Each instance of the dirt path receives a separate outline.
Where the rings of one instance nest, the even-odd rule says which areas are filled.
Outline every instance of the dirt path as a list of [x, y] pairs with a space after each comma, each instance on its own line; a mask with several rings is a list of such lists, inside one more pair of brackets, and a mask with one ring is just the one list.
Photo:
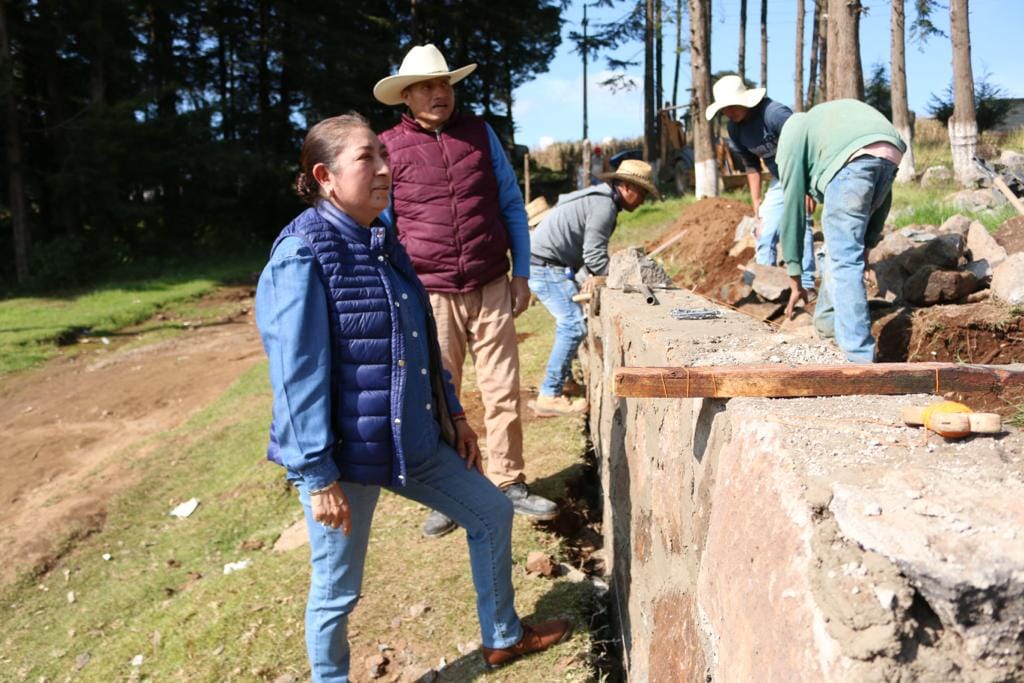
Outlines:
[[20, 572], [45, 564], [55, 551], [55, 542], [72, 534], [86, 534], [103, 526], [106, 500], [133, 483], [133, 473], [124, 463], [145, 454], [148, 438], [177, 427], [218, 397], [237, 378], [263, 357], [252, 313], [252, 287], [228, 287], [211, 294], [202, 303], [222, 308], [228, 302], [233, 311], [213, 324], [196, 327], [174, 338], [129, 349], [113, 349], [94, 342], [85, 353], [57, 358], [41, 368], [0, 379], [0, 431], [5, 437], [0, 457], [0, 558], [0, 584], [10, 581]]

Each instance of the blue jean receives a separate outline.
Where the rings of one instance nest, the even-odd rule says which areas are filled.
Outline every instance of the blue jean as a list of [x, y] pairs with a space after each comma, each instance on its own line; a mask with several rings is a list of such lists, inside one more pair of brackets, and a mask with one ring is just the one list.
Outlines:
[[864, 280], [866, 245], [875, 243], [892, 203], [891, 187], [898, 167], [890, 161], [870, 156], [863, 156], [850, 161], [835, 175], [826, 188], [824, 196], [823, 228], [827, 253], [825, 259], [821, 286], [815, 310], [814, 325], [823, 336], [834, 336], [837, 344], [851, 362], [869, 363], [874, 361], [875, 352]]
[[[436, 450], [419, 456], [407, 454], [407, 486], [388, 489], [442, 512], [466, 530], [483, 645], [492, 648], [510, 647], [521, 639], [522, 627], [514, 607], [514, 593], [511, 581], [511, 532], [513, 509], [511, 501], [485, 477], [475, 470], [466, 470], [465, 461], [442, 440]], [[310, 542], [312, 573], [306, 612], [306, 642], [314, 683], [343, 683], [348, 681], [350, 652], [347, 637], [347, 619], [359, 600], [372, 519], [381, 487], [340, 482], [349, 504], [352, 524], [350, 536], [313, 520], [308, 491], [300, 479], [296, 484], [305, 513]]]
[[[784, 210], [784, 195], [780, 181], [773, 179], [760, 206], [759, 213], [762, 223], [761, 232], [756, 242], [755, 259], [757, 264], [778, 265], [777, 245], [780, 237], [781, 223]], [[814, 288], [815, 261], [813, 239], [813, 217], [808, 216], [805, 234], [801, 281], [805, 289]]]
[[586, 321], [581, 305], [571, 300], [579, 291], [571, 271], [565, 268], [531, 265], [529, 284], [530, 289], [553, 316], [556, 322], [554, 343], [547, 365], [544, 379], [540, 389], [540, 395], [551, 397], [560, 396], [565, 382], [571, 372], [571, 364], [580, 344], [587, 334]]

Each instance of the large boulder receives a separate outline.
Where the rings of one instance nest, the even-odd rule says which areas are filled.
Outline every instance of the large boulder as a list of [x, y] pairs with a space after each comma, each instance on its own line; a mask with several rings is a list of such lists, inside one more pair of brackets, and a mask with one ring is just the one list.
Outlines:
[[982, 223], [975, 221], [970, 224], [967, 236], [967, 249], [970, 259], [967, 269], [981, 280], [988, 280], [992, 274], [992, 270], [1006, 259], [1008, 252], [995, 240]]
[[993, 295], [1004, 302], [1013, 305], [1024, 304], [1024, 252], [1020, 252], [1011, 255], [994, 269], [991, 286]]
[[921, 306], [925, 306], [958, 301], [979, 288], [979, 279], [969, 271], [963, 271], [941, 270], [933, 265], [926, 265], [911, 275], [904, 284], [903, 295], [908, 302]]
[[987, 189], [966, 189], [946, 196], [943, 200], [959, 210], [977, 213], [990, 209], [996, 208], [1008, 202], [1000, 193]]
[[1013, 150], [1004, 150], [999, 157], [997, 164], [997, 168], [1001, 168], [1011, 172], [1021, 173], [1024, 172], [1024, 154]]
[[943, 222], [939, 227], [939, 232], [946, 233], [955, 233], [959, 234], [966, 239], [972, 220], [961, 214], [955, 214]]
[[1024, 216], [1015, 216], [1006, 220], [996, 231], [993, 236], [997, 243], [1005, 249], [1008, 255], [1020, 252], [1024, 252]]
[[903, 266], [907, 273], [914, 273], [927, 265], [933, 265], [940, 269], [955, 269], [959, 267], [960, 260], [963, 255], [966, 242], [963, 236], [955, 232], [940, 233], [935, 229], [930, 231], [914, 230], [905, 227], [901, 232], [914, 244], [913, 248], [904, 253], [902, 260]]
[[755, 293], [767, 301], [774, 302], [784, 301], [788, 296], [790, 291], [790, 280], [784, 268], [754, 263], [747, 265], [742, 278], [743, 282], [751, 287]]
[[954, 180], [953, 172], [948, 168], [944, 166], [932, 166], [925, 170], [921, 178], [920, 183], [922, 187], [931, 187], [951, 184]]

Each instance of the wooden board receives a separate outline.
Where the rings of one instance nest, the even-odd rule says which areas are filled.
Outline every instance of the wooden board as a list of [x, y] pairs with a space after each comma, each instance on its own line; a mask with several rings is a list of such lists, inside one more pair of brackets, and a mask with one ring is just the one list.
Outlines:
[[946, 363], [882, 363], [872, 364], [786, 366], [781, 364], [695, 367], [627, 367], [616, 370], [614, 380], [615, 395], [622, 397], [670, 398], [793, 397], [859, 395], [941, 394], [948, 391], [969, 392], [1000, 392], [1009, 386], [1024, 387], [1024, 366], [989, 366]]

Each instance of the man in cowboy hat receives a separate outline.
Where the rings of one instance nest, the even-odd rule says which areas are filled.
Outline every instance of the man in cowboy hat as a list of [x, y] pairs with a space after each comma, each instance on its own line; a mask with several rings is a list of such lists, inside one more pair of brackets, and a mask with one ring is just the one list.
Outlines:
[[[748, 89], [738, 75], [727, 75], [719, 79], [713, 86], [714, 101], [704, 113], [710, 122], [719, 111], [727, 118], [728, 145], [740, 158], [745, 171], [755, 215], [760, 219], [756, 240], [755, 261], [761, 264], [776, 265], [783, 196], [775, 157], [778, 140], [784, 125], [793, 113], [790, 108], [767, 97], [765, 88]], [[808, 225], [804, 237], [805, 243], [802, 273], [802, 284], [805, 289], [813, 289], [815, 268], [812, 225]], [[773, 178], [762, 201], [761, 195], [762, 187], [761, 164], [762, 159]], [[809, 204], [808, 216], [813, 212], [813, 204]]]
[[575, 278], [577, 272], [585, 270], [587, 276], [582, 285], [582, 292], [591, 292], [605, 282], [609, 263], [608, 244], [620, 210], [632, 211], [642, 204], [648, 194], [660, 199], [649, 163], [627, 159], [614, 172], [598, 174], [603, 183], [560, 196], [557, 204], [535, 230], [532, 238], [529, 287], [556, 320], [555, 340], [534, 409], [539, 416], [555, 416], [581, 413], [586, 410], [586, 400], [572, 400], [562, 395], [562, 389], [571, 372], [571, 362], [586, 333], [586, 321], [580, 305], [571, 300], [579, 291]]
[[[488, 478], [508, 495], [517, 513], [541, 520], [553, 519], [559, 512], [554, 502], [531, 493], [525, 484], [518, 351], [514, 319], [529, 306], [529, 235], [524, 204], [514, 172], [495, 133], [483, 119], [456, 109], [452, 86], [473, 72], [476, 63], [452, 70], [435, 45], [414, 46], [404, 58], [397, 75], [386, 77], [374, 85], [374, 97], [384, 104], [408, 107], [399, 124], [379, 135], [389, 151], [393, 182], [393, 217], [397, 232], [430, 296], [445, 366], [459, 392], [467, 345], [475, 360], [477, 381], [485, 411]], [[426, 536], [441, 536], [456, 528], [454, 522], [434, 510], [423, 525]], [[509, 279], [509, 251], [512, 264]]]

